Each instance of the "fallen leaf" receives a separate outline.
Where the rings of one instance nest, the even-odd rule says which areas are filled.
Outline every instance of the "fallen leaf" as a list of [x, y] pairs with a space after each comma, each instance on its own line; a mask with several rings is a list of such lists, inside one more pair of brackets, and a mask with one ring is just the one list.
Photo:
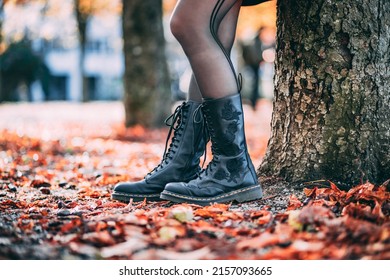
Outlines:
[[107, 230], [103, 231], [95, 232], [92, 232], [83, 234], [81, 238], [83, 241], [100, 246], [104, 245], [102, 246], [112, 245], [116, 243], [115, 240]]
[[192, 220], [194, 216], [192, 207], [188, 206], [180, 205], [174, 207], [169, 211], [168, 218], [174, 218], [179, 221], [182, 222], [188, 222]]
[[270, 223], [272, 220], [272, 214], [270, 211], [264, 210], [260, 210], [258, 211], [252, 212], [250, 215], [251, 218], [257, 220], [257, 224], [261, 225], [265, 225]]
[[42, 180], [36, 179], [37, 180], [32, 180], [30, 184], [30, 187], [36, 188], [40, 188], [42, 187], [46, 188], [50, 188], [51, 184], [48, 182]]
[[315, 224], [321, 224], [326, 220], [335, 218], [335, 216], [333, 212], [329, 209], [322, 206], [304, 206], [298, 213], [298, 218], [297, 216], [298, 221], [304, 225]]
[[273, 234], [268, 232], [264, 232], [258, 237], [244, 240], [240, 242], [236, 246], [238, 250], [251, 249], [260, 249], [265, 247], [272, 246], [282, 243], [285, 243], [289, 241], [289, 237], [287, 235], [279, 234]]
[[111, 258], [117, 256], [131, 256], [133, 252], [146, 248], [147, 248], [148, 245], [142, 240], [138, 238], [131, 238], [127, 240], [127, 241], [113, 245], [114, 246], [105, 247], [101, 249], [100, 253], [103, 258]]
[[289, 197], [289, 201], [287, 209], [288, 211], [291, 210], [295, 210], [299, 208], [303, 205], [301, 201], [293, 194]]
[[304, 230], [303, 229], [303, 223], [300, 221], [299, 216], [301, 212], [300, 210], [291, 210], [293, 211], [289, 211], [288, 220], [288, 225], [294, 229], [298, 231]]
[[195, 260], [208, 259], [212, 257], [213, 255], [211, 251], [208, 246], [192, 251], [188, 252], [179, 252], [168, 250], [156, 250], [155, 254], [158, 259], [169, 260]]
[[221, 214], [229, 209], [229, 205], [225, 204], [214, 204], [212, 205], [197, 209], [194, 214], [195, 216], [199, 216], [205, 218], [213, 218]]
[[158, 235], [161, 239], [163, 241], [171, 241], [177, 238], [177, 237], [184, 236], [185, 234], [185, 229], [182, 227], [174, 227], [164, 226], [158, 230]]
[[297, 239], [299, 240], [295, 240], [291, 245], [291, 247], [298, 251], [302, 252], [311, 251], [319, 251], [323, 249], [325, 245], [324, 244], [323, 242], [310, 242]]

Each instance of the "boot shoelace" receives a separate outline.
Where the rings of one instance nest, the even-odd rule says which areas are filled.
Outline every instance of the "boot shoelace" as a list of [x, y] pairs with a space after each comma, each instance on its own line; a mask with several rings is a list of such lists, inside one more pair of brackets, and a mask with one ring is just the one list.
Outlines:
[[[173, 154], [175, 153], [178, 146], [177, 142], [179, 142], [182, 135], [183, 125], [186, 119], [185, 108], [189, 106], [185, 101], [179, 106], [178, 106], [174, 112], [165, 120], [165, 124], [170, 127], [166, 140], [164, 152], [161, 162], [151, 171], [146, 176], [150, 175], [159, 169], [163, 167], [164, 163], [167, 164], [169, 160], [173, 158]], [[170, 144], [168, 148], [169, 140], [171, 137], [173, 130], [174, 134]]]
[[[207, 159], [207, 144], [210, 138], [209, 136], [210, 136], [207, 125], [205, 116], [202, 119], [202, 110], [204, 105], [200, 105], [195, 109], [193, 117], [193, 122], [197, 124], [199, 124], [203, 122], [204, 133], [207, 135], [205, 135], [204, 148], [204, 156], [201, 169], [202, 167], [202, 170]], [[198, 116], [201, 116], [200, 120], [197, 119]], [[198, 176], [200, 174], [199, 172]]]
[[[205, 176], [207, 176], [209, 172], [213, 172], [213, 167], [215, 167], [218, 165], [219, 159], [218, 147], [216, 145], [217, 141], [216, 140], [216, 135], [212, 123], [213, 121], [208, 112], [208, 108], [206, 106], [202, 105], [202, 109], [204, 112], [205, 118], [206, 124], [207, 122], [206, 129], [209, 137], [210, 137], [212, 145], [211, 146], [211, 150], [213, 157], [205, 169], [202, 169], [200, 173], [199, 174], [199, 179], [202, 179], [202, 175], [205, 174]], [[205, 153], [206, 155], [206, 150]]]

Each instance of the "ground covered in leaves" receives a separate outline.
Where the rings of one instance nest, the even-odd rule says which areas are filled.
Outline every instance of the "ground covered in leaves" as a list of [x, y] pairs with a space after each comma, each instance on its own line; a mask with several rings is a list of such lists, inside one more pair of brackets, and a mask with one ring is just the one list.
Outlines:
[[[202, 207], [194, 205], [159, 202], [122, 203], [109, 199], [112, 188], [116, 182], [127, 180], [138, 180], [158, 163], [163, 152], [166, 129], [148, 130], [138, 126], [126, 130], [121, 126], [123, 113], [121, 103], [108, 103], [72, 104], [63, 103], [0, 105], [0, 259], [281, 259], [390, 259], [390, 195], [388, 182], [380, 186], [364, 183], [347, 191], [340, 190], [333, 182], [312, 182], [306, 185], [290, 185], [274, 178], [261, 178], [264, 188], [264, 199], [242, 204], [218, 204]], [[256, 166], [260, 163], [267, 144], [271, 111], [271, 104], [267, 101], [261, 101], [256, 112], [245, 106], [246, 128], [250, 154]]]

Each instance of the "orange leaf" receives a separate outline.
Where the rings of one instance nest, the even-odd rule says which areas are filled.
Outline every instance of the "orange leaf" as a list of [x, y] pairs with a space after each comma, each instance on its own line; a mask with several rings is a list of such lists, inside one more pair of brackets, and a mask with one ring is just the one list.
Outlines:
[[194, 231], [199, 232], [205, 231], [209, 231], [213, 232], [214, 231], [218, 231], [219, 229], [213, 226], [209, 223], [203, 220], [198, 220], [200, 221], [191, 222], [189, 225], [189, 227], [193, 229]]
[[259, 249], [270, 246], [276, 245], [280, 243], [284, 243], [289, 239], [285, 236], [284, 236], [277, 234], [272, 234], [268, 232], [265, 232], [258, 237], [244, 240], [238, 243], [236, 247], [238, 250], [249, 249]]
[[318, 189], [319, 188], [315, 187], [311, 189], [307, 188], [303, 188], [305, 189], [303, 190], [306, 196], [311, 198], [315, 198], [316, 197], [316, 193]]
[[213, 218], [228, 210], [229, 209], [229, 205], [223, 204], [214, 204], [210, 206], [206, 206], [202, 208], [197, 209], [194, 214], [196, 216], [200, 216], [204, 218]]
[[334, 192], [338, 193], [342, 192], [333, 182], [329, 181], [331, 188]]

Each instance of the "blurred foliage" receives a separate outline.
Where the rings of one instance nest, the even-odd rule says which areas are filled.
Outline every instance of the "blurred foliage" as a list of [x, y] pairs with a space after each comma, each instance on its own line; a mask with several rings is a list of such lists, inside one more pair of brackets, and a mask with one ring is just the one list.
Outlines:
[[[18, 101], [19, 97], [17, 94], [17, 88], [21, 85], [26, 85], [28, 89], [30, 88], [32, 83], [36, 81], [40, 81], [45, 95], [49, 94], [48, 93], [50, 74], [49, 70], [40, 56], [34, 53], [28, 40], [23, 40], [19, 42], [12, 43], [0, 57], [2, 85], [0, 96], [0, 101]], [[31, 100], [31, 95], [27, 97]]]
[[21, 5], [25, 4], [29, 2], [31, 2], [31, 0], [3, 0], [4, 5], [7, 4], [14, 4]]
[[105, 12], [110, 13], [120, 14], [122, 7], [122, 2], [117, 0], [113, 1], [101, 0], [76, 0], [77, 3], [78, 1], [78, 6], [81, 13], [88, 14], [96, 14]]

